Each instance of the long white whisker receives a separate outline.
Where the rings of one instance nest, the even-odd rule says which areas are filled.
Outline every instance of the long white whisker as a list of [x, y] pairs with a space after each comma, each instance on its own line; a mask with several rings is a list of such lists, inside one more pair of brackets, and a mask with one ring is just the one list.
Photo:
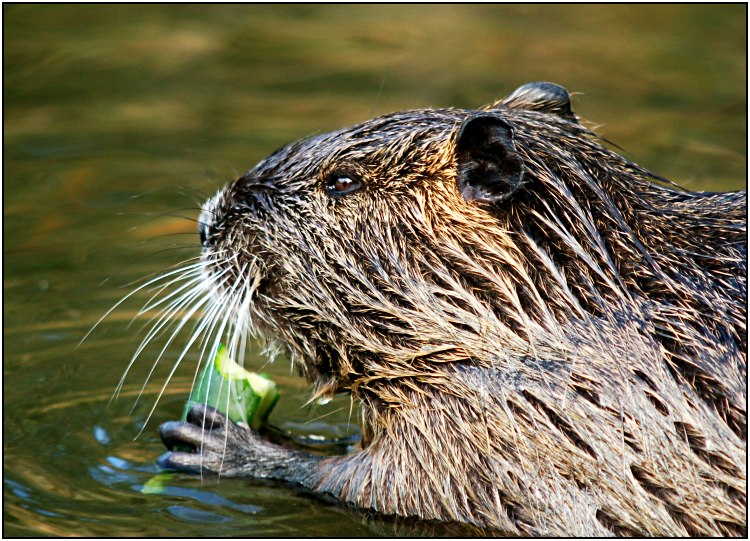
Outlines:
[[[182, 290], [188, 289], [178, 298], [174, 299], [156, 315], [150, 319], [150, 323], [154, 323], [147, 336], [142, 342], [142, 346], [149, 342], [174, 315], [181, 310], [183, 305], [191, 298], [208, 289], [203, 276], [196, 276], [184, 287], [179, 288]], [[137, 353], [143, 348], [141, 347]]]
[[[185, 273], [160, 286], [133, 318], [133, 320], [163, 304], [167, 303], [171, 299], [177, 296], [192, 284], [203, 279], [202, 271], [204, 266], [196, 266], [195, 268], [187, 269]], [[185, 281], [186, 283], [174, 289], [156, 301], [155, 300], [164, 290], [181, 281]]]
[[[204, 262], [198, 262], [185, 267], [180, 275], [170, 280], [165, 286], [160, 288], [156, 295], [163, 291], [166, 287], [182, 280], [188, 281], [187, 283], [165, 297], [165, 300], [179, 295], [179, 297], [170, 301], [169, 305], [165, 307], [155, 316], [150, 319], [153, 326], [132, 357], [110, 400], [119, 396], [126, 377], [136, 360], [148, 344], [174, 323], [170, 320], [174, 315], [187, 306], [204, 291], [209, 288], [205, 284], [205, 270], [208, 263]], [[176, 274], [175, 270], [149, 281], [150, 284]], [[161, 354], [154, 363], [154, 368], [160, 358]], [[143, 314], [147, 310], [143, 309], [138, 314]], [[135, 403], [140, 399], [142, 390]], [[153, 295], [149, 302], [153, 300]], [[154, 303], [152, 307], [158, 304]]]
[[[188, 341], [178, 358], [175, 362], [159, 392], [139, 434], [144, 430], [146, 425], [152, 416], [159, 402], [174, 374], [193, 343], [198, 339], [199, 335], [194, 333]], [[209, 292], [196, 306], [182, 321], [180, 325], [164, 347], [158, 358], [160, 358], [168, 346], [170, 345], [174, 338], [182, 327], [192, 315], [196, 311], [206, 302], [211, 300], [212, 296]], [[152, 368], [141, 391], [142, 392], [151, 376], [153, 372]]]
[[[153, 373], [158, 363], [167, 349], [171, 344], [184, 326], [203, 305], [211, 300], [211, 293], [209, 292], [194, 303], [192, 308], [181, 319], [156, 358], [146, 378], [133, 406], [135, 408]], [[198, 298], [199, 294], [204, 292], [204, 290], [200, 290], [188, 298], [180, 306], [191, 303], [194, 298]], [[143, 350], [141, 346], [137, 352], [138, 354]]]
[[[149, 412], [141, 430], [138, 435], [140, 435], [153, 414], [170, 381], [190, 347], [198, 338], [199, 334], [193, 334], [170, 371], [156, 398], [152, 407]], [[163, 348], [147, 377], [141, 390], [142, 394], [154, 370], [156, 365], [168, 346], [169, 346], [181, 329], [198, 309], [206, 303], [213, 299], [213, 293], [211, 291], [203, 297], [185, 317], [183, 317], [179, 325]], [[211, 351], [216, 351], [221, 333], [220, 330], [215, 346]], [[228, 312], [224, 320], [224, 325], [227, 322], [230, 312]]]
[[[221, 323], [215, 336], [213, 346], [208, 350], [211, 352], [217, 351], [225, 329], [229, 326], [231, 326], [231, 319], [234, 314], [234, 305], [224, 312], [224, 316], [221, 320]], [[235, 304], [236, 304], [238, 296], [234, 293], [239, 283], [240, 282], [236, 282], [233, 287], [233, 289], [226, 295], [231, 299], [235, 299]], [[239, 275], [241, 276], [245, 271], [247, 264], [245, 264], [240, 271]], [[201, 457], [203, 453], [203, 439], [202, 437], [200, 451]], [[210, 391], [210, 380], [208, 384], [207, 395]], [[205, 425], [205, 412], [204, 415], [204, 419], [202, 424]], [[231, 383], [231, 377], [230, 379], [230, 385]]]
[[172, 325], [171, 317], [189, 304], [193, 299], [197, 297], [206, 289], [198, 279], [192, 280], [192, 287], [179, 298], [174, 301], [157, 316], [155, 316], [156, 321], [133, 355], [116, 389], [115, 394], [119, 394], [120, 390], [129, 371], [146, 346], [159, 334], [161, 329], [166, 325]]
[[[234, 300], [233, 306], [226, 312], [225, 323], [229, 320], [229, 326], [231, 330], [231, 339], [228, 340], [227, 349], [235, 360], [237, 357], [237, 351], [238, 333], [242, 332], [238, 325], [238, 321], [242, 321], [246, 315], [242, 308], [246, 303], [246, 295], [243, 295], [237, 291], [241, 286], [245, 284], [249, 273], [244, 273], [247, 268], [247, 264], [245, 264], [240, 272], [240, 276], [246, 276], [242, 282], [238, 281], [235, 285], [232, 297]], [[225, 409], [228, 410], [230, 401], [231, 387], [233, 376], [230, 375], [228, 385], [230, 386], [227, 395]], [[223, 468], [223, 463], [226, 452], [228, 433], [225, 434], [224, 449], [221, 464]], [[230, 316], [234, 316], [231, 320]], [[220, 466], [219, 471], [222, 471]]]
[[180, 274], [185, 272], [186, 268], [181, 268], [158, 276], [148, 281], [127, 294], [110, 308], [92, 327], [82, 338], [77, 345], [78, 348], [98, 326], [101, 322], [111, 314], [115, 309], [132, 296], [143, 289], [156, 282], [174, 274]]

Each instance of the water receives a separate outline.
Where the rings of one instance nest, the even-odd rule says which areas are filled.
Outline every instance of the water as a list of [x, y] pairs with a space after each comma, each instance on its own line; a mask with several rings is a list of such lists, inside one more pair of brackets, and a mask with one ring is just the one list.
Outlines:
[[[288, 487], [258, 482], [177, 476], [164, 494], [141, 494], [163, 449], [156, 430], [160, 423], [178, 417], [191, 384], [197, 353], [192, 351], [146, 423], [169, 368], [182, 351], [179, 343], [169, 349], [139, 401], [135, 401], [160, 347], [155, 343], [133, 367], [118, 401], [109, 400], [141, 337], [143, 320], [130, 321], [148, 298], [145, 294], [122, 303], [79, 348], [81, 338], [138, 280], [197, 254], [195, 220], [201, 200], [286, 141], [362, 121], [393, 110], [429, 106], [477, 107], [534, 80], [553, 80], [576, 92], [574, 109], [639, 163], [692, 189], [743, 189], [746, 177], [746, 6], [241, 6], [157, 6], [17, 5], [4, 7], [3, 423], [4, 535], [165, 536], [366, 536], [429, 532], [417, 523], [406, 529], [317, 501]], [[357, 433], [346, 396], [326, 406], [305, 407], [306, 383], [290, 374], [287, 360], [266, 368], [280, 385], [282, 397], [270, 420], [287, 430], [331, 437]]]

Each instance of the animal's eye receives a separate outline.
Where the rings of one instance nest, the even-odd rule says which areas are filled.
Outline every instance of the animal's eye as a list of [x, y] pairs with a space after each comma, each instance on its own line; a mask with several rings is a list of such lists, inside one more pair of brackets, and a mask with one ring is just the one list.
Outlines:
[[330, 196], [341, 196], [350, 194], [359, 190], [363, 187], [363, 183], [354, 174], [341, 172], [330, 175], [326, 183], [326, 189]]

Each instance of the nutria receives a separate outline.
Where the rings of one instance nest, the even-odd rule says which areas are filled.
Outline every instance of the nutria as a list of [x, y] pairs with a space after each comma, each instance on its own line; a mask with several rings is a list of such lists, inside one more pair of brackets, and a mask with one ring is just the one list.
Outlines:
[[345, 391], [362, 404], [362, 449], [340, 456], [322, 456], [275, 444], [204, 406], [193, 409], [186, 423], [164, 423], [160, 433], [169, 450], [180, 444], [195, 450], [168, 452], [161, 461], [170, 468], [285, 481], [356, 508], [389, 515], [468, 524], [488, 532], [541, 535], [746, 535], [746, 274], [746, 193], [690, 193], [610, 151], [573, 113], [567, 90], [549, 83], [533, 83], [479, 110], [439, 109], [393, 113], [344, 130], [304, 139], [279, 150], [206, 202], [200, 220], [203, 259], [183, 272], [186, 285], [176, 295], [174, 309], [208, 307], [199, 329], [211, 344], [226, 336], [238, 359], [250, 334], [262, 334], [271, 351], [287, 350], [318, 398]]

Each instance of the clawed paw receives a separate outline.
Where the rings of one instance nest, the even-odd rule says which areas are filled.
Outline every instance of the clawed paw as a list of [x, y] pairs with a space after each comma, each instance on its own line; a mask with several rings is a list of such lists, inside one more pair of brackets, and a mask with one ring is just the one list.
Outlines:
[[251, 449], [262, 443], [258, 435], [250, 429], [237, 425], [213, 407], [198, 404], [189, 411], [186, 422], [173, 421], [162, 424], [160, 428], [161, 439], [169, 451], [161, 456], [158, 461], [161, 466], [167, 469], [197, 473], [212, 473], [224, 476], [239, 475], [249, 457]]

